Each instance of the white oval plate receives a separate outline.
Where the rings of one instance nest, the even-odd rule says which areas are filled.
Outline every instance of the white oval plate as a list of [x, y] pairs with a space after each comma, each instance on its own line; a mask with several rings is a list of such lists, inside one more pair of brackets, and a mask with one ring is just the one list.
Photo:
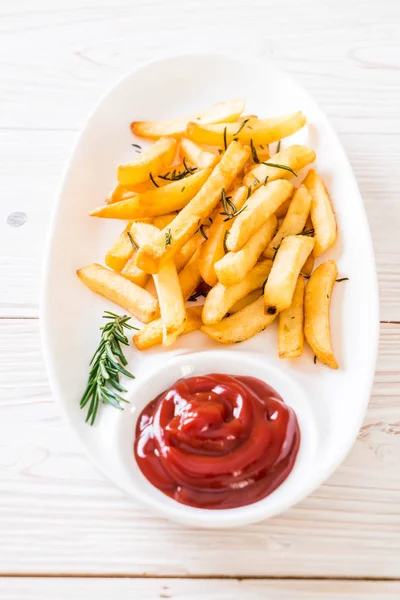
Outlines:
[[[89, 291], [75, 276], [76, 269], [92, 262], [102, 262], [106, 251], [122, 228], [121, 222], [87, 217], [88, 210], [100, 204], [115, 183], [116, 165], [136, 157], [131, 144], [135, 141], [128, 127], [132, 120], [159, 119], [190, 114], [222, 100], [243, 97], [247, 100], [246, 112], [266, 117], [302, 109], [308, 119], [308, 125], [290, 139], [283, 141], [283, 147], [294, 141], [311, 146], [317, 153], [316, 167], [326, 182], [337, 215], [339, 235], [336, 245], [323, 259], [332, 258], [337, 261], [340, 275], [351, 279], [335, 286], [331, 310], [333, 342], [340, 369], [333, 371], [319, 363], [315, 364], [308, 348], [300, 359], [281, 361], [277, 355], [276, 324], [247, 342], [228, 348], [232, 352], [258, 353], [274, 369], [279, 369], [298, 383], [306, 395], [317, 433], [316, 439], [317, 449], [302, 496], [310, 492], [327, 478], [345, 457], [356, 437], [367, 406], [375, 368], [379, 327], [377, 283], [371, 239], [362, 200], [348, 160], [338, 139], [327, 119], [309, 95], [286, 75], [263, 62], [249, 61], [217, 55], [194, 55], [177, 57], [151, 63], [126, 77], [109, 92], [91, 114], [67, 168], [53, 219], [45, 269], [42, 311], [44, 348], [51, 385], [69, 421], [91, 456], [109, 478], [133, 496], [144, 499], [135, 483], [127, 485], [120, 471], [125, 460], [117, 444], [112, 444], [120, 420], [129, 419], [129, 411], [121, 413], [109, 407], [102, 407], [97, 426], [91, 427], [84, 423], [85, 415], [79, 408], [79, 400], [87, 381], [89, 361], [99, 342], [99, 329], [103, 309], [116, 310], [116, 306]], [[155, 349], [141, 354], [132, 348], [127, 349], [130, 370], [135, 373], [141, 390], [141, 379], [156, 371], [168, 358], [184, 353], [221, 347], [197, 332], [181, 338], [172, 350]], [[266, 498], [263, 510], [241, 522], [248, 522], [281, 512]], [[149, 399], [143, 393], [136, 397], [134, 381], [129, 387], [132, 405], [141, 408]], [[150, 504], [171, 517], [176, 516], [166, 508], [170, 499], [160, 494], [161, 498]], [[221, 515], [230, 511], [206, 511], [219, 513], [220, 519], [211, 526], [228, 526], [235, 522]], [[183, 521], [188, 524], [200, 524], [189, 516]], [[226, 370], [226, 364], [216, 365], [213, 371]], [[281, 510], [292, 503], [283, 502]]]

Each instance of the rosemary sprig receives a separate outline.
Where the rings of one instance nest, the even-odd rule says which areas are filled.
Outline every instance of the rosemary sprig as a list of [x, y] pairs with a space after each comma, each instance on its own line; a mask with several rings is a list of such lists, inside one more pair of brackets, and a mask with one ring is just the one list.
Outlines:
[[257, 152], [252, 139], [250, 139], [250, 145], [252, 154], [253, 162], [259, 165], [260, 161], [258, 157]]
[[238, 135], [239, 133], [245, 126], [250, 119], [248, 118], [243, 121], [242, 122], [239, 128], [234, 134], [234, 136]]
[[165, 247], [166, 247], [171, 244], [172, 238], [171, 229], [168, 229], [165, 234]]
[[227, 149], [227, 129], [225, 126], [223, 134], [224, 148], [225, 152]]
[[263, 185], [266, 186], [266, 185], [268, 181], [269, 176], [267, 175], [265, 178]]
[[133, 247], [136, 251], [139, 249], [130, 232], [128, 230], [127, 235]]
[[199, 230], [201, 234], [204, 238], [206, 240], [208, 240], [208, 237], [205, 231], [204, 230], [204, 225], [202, 225], [204, 224], [200, 225]]
[[297, 173], [294, 170], [287, 166], [279, 164], [266, 161], [265, 160], [262, 164], [273, 167], [278, 168], [289, 171], [290, 172], [295, 176], [297, 177]]
[[276, 152], [277, 153], [281, 152], [280, 151], [281, 145], [281, 140], [279, 140], [277, 145]]
[[180, 172], [174, 169], [172, 173], [168, 172], [163, 175], [158, 175], [159, 178], [168, 181], [177, 181], [183, 179], [188, 175], [192, 174], [198, 170], [197, 167], [191, 167], [187, 166], [186, 161], [186, 157], [184, 157], [182, 162], [184, 167], [182, 171]]
[[245, 210], [246, 206], [242, 207], [238, 212], [235, 205], [231, 200], [231, 196], [226, 196], [225, 188], [223, 188], [221, 195], [221, 201], [223, 208], [223, 212], [219, 213], [221, 215], [225, 215], [227, 218], [223, 222], [229, 221], [237, 216]]
[[303, 228], [303, 230], [299, 233], [295, 234], [297, 235], [301, 235], [310, 236], [314, 235], [315, 231], [314, 228], [308, 229]]
[[158, 188], [159, 187], [160, 187], [159, 185], [155, 180], [151, 172], [150, 171], [149, 177], [151, 181], [154, 185], [154, 186]]
[[229, 251], [226, 244], [227, 238], [230, 232], [229, 230], [226, 230], [224, 235], [223, 242], [223, 246], [225, 254], [227, 254]]
[[91, 368], [86, 389], [80, 401], [80, 408], [83, 409], [89, 403], [86, 421], [93, 425], [101, 402], [123, 410], [122, 402], [128, 401], [116, 392], [124, 392], [128, 391], [119, 382], [120, 373], [133, 379], [135, 377], [125, 368], [127, 361], [121, 349], [121, 344], [130, 345], [123, 329], [138, 329], [128, 324], [131, 317], [118, 315], [106, 310], [102, 318], [110, 320], [101, 328], [101, 341], [90, 363]]
[[336, 279], [336, 282], [340, 283], [338, 282], [348, 281], [349, 279], [348, 277], [344, 277], [342, 278]]

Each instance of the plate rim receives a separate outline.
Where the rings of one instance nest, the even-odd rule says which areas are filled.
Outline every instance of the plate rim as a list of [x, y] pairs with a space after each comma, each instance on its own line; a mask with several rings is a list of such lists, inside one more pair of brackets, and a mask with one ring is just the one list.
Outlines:
[[[65, 186], [78, 148], [92, 119], [101, 105], [121, 86], [134, 75], [158, 63], [164, 63], [172, 60], [205, 58], [234, 61], [241, 63], [247, 58], [234, 53], [212, 52], [205, 51], [163, 55], [150, 60], [138, 62], [136, 67], [120, 77], [108, 87], [89, 111], [72, 146], [64, 166], [56, 192], [56, 197], [52, 209], [42, 265], [41, 289], [39, 303], [39, 311], [41, 343], [48, 379], [53, 396], [71, 430], [89, 458], [101, 471], [105, 477], [120, 489], [127, 493], [109, 474], [101, 462], [91, 451], [86, 439], [78, 432], [71, 414], [67, 411], [53, 363], [53, 357], [50, 348], [50, 322], [47, 317], [49, 313], [47, 309], [49, 299], [48, 288], [50, 284], [51, 249], [53, 245], [57, 219]], [[357, 438], [357, 434], [365, 417], [371, 395], [378, 356], [380, 327], [379, 300], [379, 289], [374, 249], [371, 230], [361, 192], [352, 166], [338, 134], [323, 110], [305, 86], [298, 82], [297, 77], [276, 66], [272, 59], [253, 56], [252, 61], [263, 65], [268, 64], [268, 68], [286, 78], [307, 97], [337, 140], [348, 168], [347, 176], [352, 182], [357, 191], [358, 201], [368, 235], [368, 255], [367, 259], [373, 274], [373, 286], [374, 294], [369, 299], [375, 327], [371, 329], [371, 364], [365, 370], [364, 382], [365, 394], [357, 419], [353, 418], [353, 426], [345, 442], [340, 444], [341, 450], [322, 472], [319, 477], [310, 478], [310, 484], [303, 499], [309, 495], [332, 475], [349, 454]], [[289, 507], [285, 506], [277, 514], [286, 511]], [[195, 348], [186, 353], [198, 352]]]

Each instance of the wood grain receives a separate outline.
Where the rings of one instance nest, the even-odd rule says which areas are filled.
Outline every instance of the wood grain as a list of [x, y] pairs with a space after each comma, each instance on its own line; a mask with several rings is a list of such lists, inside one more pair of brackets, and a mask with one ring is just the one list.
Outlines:
[[382, 324], [380, 353], [375, 384], [365, 424], [349, 457], [329, 481], [296, 507], [276, 518], [244, 529], [219, 532], [186, 529], [162, 519], [140, 505], [129, 501], [90, 464], [73, 434], [66, 427], [52, 399], [40, 351], [39, 324], [37, 320], [7, 320], [0, 320], [0, 520], [0, 573], [109, 574], [181, 576], [196, 575], [266, 576], [398, 577], [400, 560], [400, 409], [398, 364], [400, 352], [400, 325]]
[[174, 600], [239, 600], [244, 598], [251, 600], [319, 600], [326, 598], [334, 600], [386, 600], [398, 598], [400, 593], [400, 582], [327, 581], [297, 580], [288, 581], [232, 580], [224, 580], [214, 579], [210, 580], [160, 579], [99, 579], [23, 578], [21, 579], [0, 579], [0, 589], [2, 600], [71, 600], [116, 600], [131, 600], [135, 598], [142, 600], [167, 599]]

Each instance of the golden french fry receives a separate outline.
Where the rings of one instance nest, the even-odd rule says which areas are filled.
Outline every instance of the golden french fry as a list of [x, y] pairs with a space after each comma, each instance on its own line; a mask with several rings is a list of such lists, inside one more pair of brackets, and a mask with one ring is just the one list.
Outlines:
[[239, 252], [229, 252], [215, 264], [215, 270], [219, 281], [226, 287], [240, 283], [252, 269], [263, 251], [276, 231], [277, 223], [276, 217], [273, 214], [254, 234], [243, 247]]
[[329, 314], [333, 287], [336, 280], [338, 271], [335, 261], [331, 260], [318, 266], [311, 276], [307, 285], [305, 297], [305, 318], [304, 331], [306, 339], [318, 359], [331, 368], [337, 369], [338, 365], [334, 355], [331, 339], [330, 322]]
[[253, 194], [249, 198], [246, 204], [246, 208], [235, 218], [226, 242], [227, 250], [235, 252], [241, 249], [251, 237], [271, 215], [273, 215], [278, 207], [286, 200], [290, 197], [293, 191], [293, 185], [289, 182], [285, 180], [273, 181], [260, 188]]
[[166, 167], [171, 164], [175, 157], [177, 141], [172, 138], [162, 138], [141, 155], [133, 162], [128, 164], [119, 165], [117, 169], [117, 175], [118, 183], [122, 186], [135, 185], [147, 181], [152, 173], [154, 177]]
[[191, 164], [201, 169], [208, 168], [213, 168], [219, 161], [219, 156], [218, 156], [203, 149], [194, 142], [185, 137], [180, 140], [180, 152], [182, 159], [186, 158], [189, 162]]
[[264, 300], [262, 296], [259, 299], [233, 315], [213, 325], [203, 325], [200, 330], [216, 341], [222, 343], [229, 344], [241, 342], [246, 340], [265, 329], [274, 319], [276, 315], [265, 314], [264, 309]]
[[263, 286], [268, 276], [272, 266], [272, 261], [266, 261], [257, 263], [241, 282], [230, 287], [224, 287], [221, 283], [217, 283], [209, 292], [205, 300], [202, 315], [202, 320], [205, 325], [210, 325], [221, 321], [235, 303], [246, 296], [251, 292]]
[[261, 164], [257, 165], [250, 171], [246, 175], [243, 182], [246, 186], [256, 189], [265, 183], [266, 176], [269, 182], [278, 179], [289, 179], [294, 176], [293, 171], [296, 173], [303, 168], [314, 161], [316, 157], [315, 152], [306, 146], [297, 145], [293, 145], [273, 155], [267, 162], [270, 164]]
[[301, 269], [301, 274], [304, 276], [308, 277], [312, 275], [315, 260], [313, 254], [311, 253], [306, 260], [302, 268]]
[[131, 226], [130, 232], [136, 246], [140, 247], [154, 240], [159, 232], [158, 228], [151, 224], [144, 223], [138, 222], [133, 222]]
[[90, 212], [90, 216], [105, 218], [124, 219], [133, 219], [139, 217], [150, 217], [162, 215], [182, 209], [196, 195], [210, 175], [212, 169], [205, 169], [188, 176], [181, 180], [175, 181], [163, 187], [155, 188], [153, 190], [136, 195], [129, 199], [99, 207]]
[[300, 275], [298, 278], [290, 307], [284, 310], [279, 313], [278, 340], [278, 352], [280, 358], [292, 358], [300, 356], [303, 352], [304, 344], [304, 333], [303, 329], [304, 319], [304, 293], [305, 285], [304, 278]]
[[229, 311], [229, 315], [235, 314], [250, 304], [256, 301], [259, 297], [263, 295], [263, 288], [259, 288], [254, 290], [239, 300], [231, 307]]
[[199, 192], [181, 211], [168, 227], [161, 231], [155, 243], [146, 245], [139, 250], [136, 260], [137, 266], [147, 272], [157, 273], [163, 263], [174, 257], [177, 252], [191, 237], [210, 213], [214, 210], [219, 201], [223, 188], [228, 189], [235, 177], [242, 169], [249, 156], [250, 149], [237, 142], [232, 142]]
[[[233, 224], [235, 219], [228, 219], [227, 214], [222, 214], [224, 209], [222, 205], [218, 205], [213, 216], [212, 223], [209, 228], [208, 239], [202, 246], [200, 261], [200, 269], [201, 275], [205, 282], [213, 287], [217, 282], [217, 277], [214, 266], [225, 254], [224, 243], [226, 232], [230, 230]], [[242, 208], [246, 201], [248, 195], [248, 191], [246, 187], [242, 186], [232, 192], [231, 197], [231, 201], [238, 211]]]
[[118, 274], [98, 264], [95, 263], [78, 269], [77, 274], [80, 279], [93, 291], [105, 297], [126, 310], [142, 322], [146, 323], [158, 317], [159, 313], [159, 305], [157, 300], [152, 297], [150, 293]]
[[124, 187], [117, 184], [115, 188], [111, 191], [109, 195], [106, 199], [106, 204], [110, 204], [131, 198], [133, 198], [136, 194], [136, 192], [130, 191]]
[[154, 226], [161, 230], [162, 229], [171, 223], [174, 218], [176, 217], [177, 213], [178, 212], [173, 212], [171, 213], [157, 216], [152, 219], [152, 222]]
[[267, 143], [266, 145], [256, 146], [252, 146], [252, 154], [250, 162], [248, 162], [244, 168], [244, 173], [246, 174], [252, 170], [258, 164], [262, 162], [267, 161], [270, 157], [269, 146]]
[[163, 265], [158, 273], [153, 276], [158, 298], [163, 326], [163, 335], [162, 342], [164, 346], [170, 346], [181, 335], [185, 328], [186, 314], [181, 288], [175, 264], [172, 259]]
[[112, 269], [119, 272], [123, 269], [126, 263], [132, 254], [134, 249], [127, 233], [131, 228], [132, 222], [129, 222], [119, 236], [115, 242], [105, 255], [105, 264]]
[[[178, 272], [179, 272], [183, 269], [195, 252], [205, 241], [204, 237], [200, 231], [198, 231], [187, 241], [177, 253], [174, 258], [175, 262]], [[206, 234], [208, 235], [207, 228], [203, 228]]]
[[223, 148], [232, 142], [234, 138], [244, 144], [250, 144], [251, 142], [256, 146], [268, 144], [293, 134], [300, 129], [306, 124], [306, 117], [300, 112], [290, 114], [279, 117], [259, 120], [252, 119], [243, 126], [243, 123], [224, 123], [205, 125], [198, 122], [189, 122], [186, 131], [187, 137], [197, 143], [209, 145], [216, 145]]
[[264, 289], [265, 312], [269, 314], [275, 314], [290, 307], [292, 300], [297, 280], [303, 265], [309, 255], [312, 251], [314, 246], [314, 238], [302, 235], [291, 235], [284, 238], [276, 254], [271, 271]]
[[278, 219], [281, 219], [285, 217], [286, 215], [291, 202], [291, 198], [289, 198], [289, 199], [280, 205], [280, 207], [276, 210], [275, 215]]
[[[138, 350], [144, 350], [156, 345], [162, 344], [163, 330], [163, 326], [162, 319], [160, 318], [149, 323], [133, 336], [132, 340]], [[194, 306], [186, 309], [186, 318], [184, 330], [181, 335], [187, 334], [199, 329], [202, 324], [201, 315], [203, 306]]]
[[194, 253], [188, 262], [180, 272], [179, 275], [179, 281], [183, 298], [185, 302], [196, 290], [202, 280], [200, 272], [199, 264], [200, 252], [200, 246]]
[[296, 191], [291, 202], [287, 213], [282, 223], [273, 239], [271, 241], [264, 253], [267, 258], [273, 258], [277, 249], [280, 245], [283, 238], [289, 235], [295, 235], [302, 232], [307, 220], [310, 211], [311, 201], [311, 196], [307, 189], [303, 184]]
[[219, 103], [206, 110], [184, 118], [173, 119], [168, 121], [140, 121], [131, 123], [131, 127], [132, 133], [138, 136], [153, 139], [157, 139], [164, 136], [171, 136], [179, 139], [185, 132], [188, 122], [195, 120], [199, 123], [208, 123], [231, 122], [236, 121], [243, 111], [246, 103], [241, 99], [236, 100]]
[[141, 287], [145, 287], [150, 277], [150, 275], [141, 270], [137, 267], [135, 263], [136, 257], [136, 252], [134, 249], [131, 256], [127, 261], [125, 265], [121, 271], [121, 275], [137, 285]]
[[312, 197], [311, 206], [311, 218], [315, 233], [315, 241], [314, 256], [317, 257], [335, 243], [337, 235], [337, 228], [336, 219], [330, 199], [325, 186], [321, 178], [314, 170], [310, 170], [303, 183], [309, 191]]

